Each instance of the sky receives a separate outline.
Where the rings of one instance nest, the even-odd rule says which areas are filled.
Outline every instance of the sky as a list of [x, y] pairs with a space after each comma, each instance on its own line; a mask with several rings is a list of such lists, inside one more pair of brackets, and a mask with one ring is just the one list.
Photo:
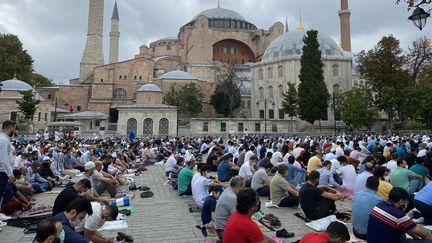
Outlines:
[[[53, 80], [57, 83], [67, 83], [69, 79], [79, 77], [79, 64], [85, 46], [87, 29], [88, 11], [89, 0], [0, 0], [0, 34], [8, 33], [17, 35], [34, 60], [34, 70]], [[117, 0], [120, 22], [120, 38], [119, 61], [131, 59], [138, 53], [140, 46], [165, 37], [176, 37], [180, 27], [190, 21], [195, 15], [207, 9], [216, 7], [218, 0]], [[236, 11], [260, 29], [267, 29], [278, 21], [284, 23], [288, 20], [289, 29], [295, 29], [300, 15], [307, 29], [314, 29], [327, 33], [338, 43], [340, 38], [340, 25], [338, 13], [340, 6], [340, 0], [220, 0], [221, 7]], [[428, 23], [423, 31], [418, 30], [408, 18], [411, 14], [406, 5], [395, 5], [395, 0], [349, 0], [349, 6], [351, 13], [351, 35], [353, 52], [372, 49], [382, 37], [391, 34], [401, 41], [401, 47], [406, 49], [412, 41], [424, 36], [431, 37], [432, 23]], [[109, 55], [109, 41], [110, 21], [115, 0], [105, 0], [104, 11], [104, 59], [107, 63]]]

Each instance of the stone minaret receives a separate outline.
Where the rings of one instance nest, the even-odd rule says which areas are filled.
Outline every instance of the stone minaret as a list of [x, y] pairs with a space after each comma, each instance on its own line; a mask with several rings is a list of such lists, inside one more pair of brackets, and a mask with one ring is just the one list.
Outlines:
[[341, 10], [339, 11], [340, 21], [341, 41], [341, 46], [343, 50], [344, 51], [351, 52], [351, 45], [350, 24], [350, 18], [351, 12], [348, 7], [348, 0], [341, 0]]
[[81, 59], [80, 66], [80, 81], [86, 80], [93, 72], [94, 67], [104, 64], [103, 51], [103, 28], [104, 6], [104, 0], [89, 0], [89, 7], [88, 28], [87, 39], [86, 44], [83, 55]]
[[119, 19], [117, 6], [116, 1], [114, 7], [114, 8], [111, 20], [111, 32], [109, 33], [110, 39], [110, 48], [109, 59], [109, 63], [114, 63], [118, 62], [119, 48], [119, 40], [120, 36], [119, 27]]

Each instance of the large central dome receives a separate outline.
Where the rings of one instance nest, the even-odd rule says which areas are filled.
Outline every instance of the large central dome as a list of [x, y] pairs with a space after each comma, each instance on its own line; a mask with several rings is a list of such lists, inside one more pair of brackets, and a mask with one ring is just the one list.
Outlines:
[[[280, 36], [269, 45], [265, 52], [263, 56], [262, 61], [270, 61], [283, 58], [287, 58], [295, 56], [301, 56], [303, 45], [304, 47], [303, 39], [306, 35], [307, 30], [297, 30], [288, 32]], [[321, 52], [323, 57], [327, 57], [331, 56], [336, 57], [340, 57], [344, 56], [342, 50], [332, 38], [326, 34], [322, 32], [318, 32], [318, 40], [320, 47]]]
[[245, 19], [243, 16], [236, 12], [232, 10], [231, 10], [218, 7], [216, 8], [208, 9], [203, 11], [194, 17], [193, 20], [196, 20], [199, 16], [203, 15], [210, 19], [217, 18], [222, 19], [226, 19], [241, 20], [245, 21]]

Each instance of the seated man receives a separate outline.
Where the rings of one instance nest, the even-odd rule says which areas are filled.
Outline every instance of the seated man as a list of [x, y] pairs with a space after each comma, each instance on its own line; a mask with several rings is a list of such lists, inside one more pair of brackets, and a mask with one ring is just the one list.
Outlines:
[[220, 186], [215, 186], [210, 188], [211, 192], [209, 196], [205, 198], [204, 203], [201, 210], [201, 214], [202, 226], [198, 226], [200, 227], [205, 237], [206, 235], [207, 237], [206, 228], [215, 228], [216, 211], [216, 207], [217, 201], [219, 197], [223, 191], [223, 188]]
[[422, 188], [419, 192], [415, 194], [414, 199], [414, 204], [415, 208], [419, 211], [421, 215], [420, 218], [415, 220], [415, 222], [419, 223], [423, 223], [428, 225], [432, 225], [432, 183], [428, 183], [425, 187]]
[[252, 155], [249, 160], [250, 161], [245, 161], [241, 166], [239, 170], [239, 176], [243, 177], [246, 181], [246, 187], [250, 187], [252, 178], [255, 171], [254, 167], [256, 164], [258, 160], [258, 158], [256, 155]]
[[[230, 153], [227, 154], [226, 153], [220, 162], [217, 168], [218, 180], [222, 182], [227, 182], [231, 179], [232, 173], [231, 175], [231, 170], [239, 170], [239, 167], [233, 163], [233, 155]], [[247, 161], [246, 158], [245, 161]]]
[[25, 211], [29, 209], [31, 209], [31, 205], [29, 201], [19, 192], [15, 184], [13, 183], [8, 183], [4, 192], [1, 202], [1, 210], [4, 214], [9, 215], [13, 213], [15, 211]]
[[273, 204], [277, 205], [280, 207], [297, 207], [299, 204], [299, 193], [298, 189], [291, 185], [285, 178], [288, 173], [288, 166], [283, 164], [278, 165], [278, 170], [271, 182], [270, 189], [270, 193], [271, 199]]
[[299, 199], [301, 207], [306, 217], [310, 220], [316, 220], [328, 216], [332, 214], [336, 211], [335, 200], [342, 200], [342, 195], [334, 190], [328, 187], [317, 187], [319, 182], [320, 174], [316, 171], [311, 171], [309, 174], [309, 180], [304, 184], [302, 186], [299, 192]]
[[268, 176], [273, 167], [273, 165], [269, 162], [267, 162], [260, 168], [256, 171], [252, 178], [251, 187], [252, 189], [256, 190], [257, 194], [260, 196], [269, 197], [270, 195], [270, 182]]
[[95, 243], [105, 243], [103, 242], [109, 243], [113, 242], [113, 238], [108, 238], [102, 235], [102, 234], [96, 230], [104, 225], [105, 221], [109, 221], [116, 220], [118, 214], [118, 210], [117, 206], [111, 205], [102, 204], [98, 202], [91, 202], [93, 214], [91, 215], [87, 215], [84, 221], [84, 237], [91, 241]]
[[205, 164], [200, 165], [200, 176], [195, 180], [191, 184], [193, 198], [196, 204], [199, 208], [202, 208], [204, 201], [209, 195], [209, 187], [218, 186], [225, 186], [224, 184], [216, 180], [214, 180], [207, 178], [207, 172], [210, 168]]
[[[407, 233], [415, 239], [425, 239], [432, 240], [432, 233], [428, 230], [427, 230], [413, 222], [402, 210], [408, 205], [409, 195], [407, 191], [403, 188], [393, 187], [389, 194], [389, 199], [386, 201], [382, 201], [377, 204], [371, 212], [368, 222], [367, 233], [367, 242], [373, 243], [390, 242], [411, 242], [405, 238], [405, 234]], [[412, 240], [413, 242], [422, 242], [419, 240]]]
[[102, 169], [104, 164], [100, 161], [96, 161], [95, 164], [95, 170], [92, 176], [92, 183], [94, 187], [94, 188], [98, 195], [102, 195], [105, 191], [108, 192], [111, 198], [114, 198], [116, 194], [117, 188], [119, 184], [115, 177], [112, 175], [103, 171]]
[[[405, 189], [410, 195], [413, 194], [421, 183], [420, 183], [423, 178], [422, 176], [415, 173], [407, 169], [406, 168], [407, 164], [405, 160], [397, 160], [397, 167], [390, 172], [390, 181], [393, 187], [399, 187]], [[413, 184], [412, 185], [411, 180], [415, 178], [418, 180], [414, 180], [418, 183], [417, 184]]]
[[56, 184], [61, 184], [61, 182], [62, 182], [69, 179], [70, 177], [66, 175], [67, 176], [56, 176], [51, 169], [51, 165], [50, 167], [52, 161], [50, 157], [46, 156], [44, 156], [41, 167], [39, 170], [39, 174], [45, 179], [51, 183], [55, 185]]
[[192, 171], [195, 166], [196, 162], [195, 159], [188, 159], [186, 162], [186, 166], [181, 170], [178, 176], [178, 193], [180, 196], [185, 195], [192, 195], [192, 187], [191, 182], [192, 184], [193, 171]]
[[67, 205], [65, 211], [58, 213], [55, 217], [62, 223], [65, 235], [64, 243], [87, 243], [90, 241], [79, 233], [75, 231], [75, 227], [71, 225], [74, 222], [81, 221], [85, 218], [87, 214], [90, 215], [93, 213], [92, 208], [90, 201], [81, 197], [78, 197]]
[[179, 157], [178, 159], [177, 157], [177, 162], [174, 166], [169, 175], [171, 182], [172, 185], [175, 190], [177, 190], [178, 186], [178, 175], [183, 168], [184, 168], [185, 162], [183, 157]]
[[369, 215], [372, 210], [379, 202], [384, 199], [376, 194], [379, 184], [379, 178], [372, 176], [367, 178], [366, 185], [366, 189], [358, 192], [354, 195], [352, 205], [352, 218], [353, 232], [356, 237], [360, 239], [367, 240], [367, 227], [368, 223]]
[[45, 243], [64, 242], [65, 232], [64, 234], [63, 225], [56, 218], [52, 217], [41, 220], [40, 223], [39, 221], [36, 231], [36, 235], [34, 239], [34, 243]]
[[223, 242], [259, 242], [263, 243], [270, 242], [275, 242], [264, 235], [258, 225], [253, 221], [252, 222], [251, 216], [259, 210], [258, 206], [260, 202], [259, 198], [254, 190], [250, 188], [246, 188], [237, 194], [237, 198], [236, 211], [232, 213], [227, 222], [225, 226], [223, 237]]
[[336, 242], [340, 242], [340, 243], [349, 241], [350, 239], [350, 235], [348, 230], [346, 226], [342, 223], [335, 221], [336, 222], [331, 222], [328, 226], [325, 232], [321, 233], [312, 232], [305, 235], [300, 239], [299, 243], [319, 243]]
[[32, 184], [33, 190], [36, 192], [41, 192], [50, 191], [54, 185], [55, 184], [48, 181], [41, 176], [40, 177], [39, 171], [40, 167], [38, 162], [37, 161], [33, 161], [30, 168], [29, 167], [27, 173], [26, 177], [26, 181]]
[[[14, 169], [13, 172], [13, 174], [15, 178], [15, 185], [16, 185], [18, 190], [25, 196], [27, 197], [31, 197], [33, 194], [33, 188], [31, 184], [27, 182], [26, 182], [24, 177], [22, 177], [22, 170], [18, 169]], [[27, 170], [27, 169], [24, 165], [24, 167], [22, 167], [26, 172]]]
[[[306, 172], [306, 170], [302, 168], [301, 167], [299, 163], [295, 160], [294, 156], [289, 156], [288, 159], [288, 165], [287, 163], [288, 169], [288, 173], [286, 177], [285, 178], [288, 182], [295, 186], [301, 185], [301, 184], [305, 182]], [[299, 166], [295, 166], [295, 163], [299, 164]]]
[[89, 180], [87, 179], [83, 179], [78, 182], [72, 185], [68, 186], [59, 193], [54, 202], [53, 209], [53, 216], [54, 216], [61, 212], [65, 211], [66, 207], [67, 207], [68, 203], [79, 197], [79, 194], [85, 192], [91, 188], [91, 184]]
[[331, 162], [327, 160], [323, 162], [323, 167], [317, 170], [320, 174], [319, 186], [329, 186], [337, 188], [339, 188], [341, 185], [336, 182], [334, 178], [334, 175], [331, 169]]

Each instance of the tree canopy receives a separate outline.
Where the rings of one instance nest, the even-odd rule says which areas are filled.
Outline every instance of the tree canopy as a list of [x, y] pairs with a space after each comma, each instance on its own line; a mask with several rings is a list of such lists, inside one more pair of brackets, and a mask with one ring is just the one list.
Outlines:
[[204, 96], [201, 91], [196, 85], [196, 84], [192, 82], [181, 86], [180, 85], [172, 84], [169, 89], [169, 90], [163, 99], [163, 103], [166, 104], [176, 106], [178, 107], [180, 112], [189, 116], [189, 118], [200, 113], [202, 110], [202, 101]]
[[299, 103], [299, 114], [300, 118], [312, 124], [316, 121], [327, 118], [327, 111], [330, 96], [324, 81], [323, 70], [323, 63], [321, 59], [321, 52], [319, 49], [319, 45], [317, 37], [319, 31], [313, 30], [309, 30], [303, 40], [304, 44], [303, 49], [303, 53], [301, 57], [301, 66], [299, 78], [300, 82], [298, 89]]
[[8, 34], [0, 34], [0, 81], [11, 79], [16, 73], [17, 78], [26, 82], [30, 81], [32, 77], [33, 67], [33, 60], [28, 51], [23, 49], [22, 43], [16, 35]]
[[22, 100], [17, 100], [16, 102], [18, 105], [19, 109], [27, 120], [32, 120], [40, 102], [40, 101], [35, 99], [32, 90], [27, 90], [29, 91], [19, 91], [19, 92], [22, 96]]

